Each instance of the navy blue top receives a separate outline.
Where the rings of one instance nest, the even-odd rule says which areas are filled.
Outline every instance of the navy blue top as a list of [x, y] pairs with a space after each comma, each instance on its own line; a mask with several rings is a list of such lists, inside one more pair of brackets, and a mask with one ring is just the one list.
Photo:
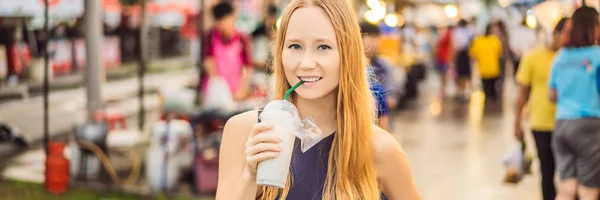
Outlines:
[[[292, 175], [292, 182], [290, 190], [288, 194], [287, 200], [322, 200], [322, 194], [328, 169], [328, 160], [329, 154], [333, 141], [335, 133], [334, 133], [320, 141], [320, 142], [304, 153], [301, 151], [300, 140], [296, 138], [290, 166]], [[388, 200], [382, 192], [381, 199], [384, 200]]]
[[[301, 150], [301, 141], [296, 137], [293, 151], [290, 165], [292, 177], [291, 187], [286, 200], [321, 200], [326, 177], [328, 170], [328, 162], [329, 154], [335, 134], [334, 133], [325, 138], [304, 153]], [[381, 200], [388, 200], [386, 196], [382, 192], [381, 196]], [[259, 108], [259, 114], [263, 110]]]

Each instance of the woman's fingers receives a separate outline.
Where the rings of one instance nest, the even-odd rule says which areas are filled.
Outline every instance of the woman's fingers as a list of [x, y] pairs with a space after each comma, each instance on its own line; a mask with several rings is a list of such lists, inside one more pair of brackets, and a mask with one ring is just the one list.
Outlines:
[[256, 123], [253, 128], [251, 134], [250, 133], [249, 138], [251, 138], [255, 136], [260, 134], [261, 133], [272, 129], [273, 127], [273, 125], [272, 124], [264, 123]]
[[258, 144], [246, 149], [246, 152], [247, 156], [253, 156], [260, 153], [265, 152], [280, 152], [282, 149], [279, 143], [260, 143]]
[[281, 149], [280, 142], [281, 144], [282, 139], [280, 136], [273, 134], [260, 134], [272, 129], [274, 125], [263, 123], [258, 123], [253, 126], [252, 132], [248, 137], [246, 144], [246, 163], [250, 166], [252, 170], [256, 170], [256, 164], [265, 160], [272, 159], [278, 156]]
[[249, 139], [246, 143], [246, 148], [249, 148], [254, 146], [260, 143], [280, 143], [282, 140], [283, 139], [279, 136], [274, 134], [260, 134], [256, 136]]
[[278, 155], [279, 157], [279, 152], [265, 152], [254, 155], [246, 157], [248, 159], [246, 160], [248, 164], [253, 164], [253, 165], [261, 162], [265, 160], [276, 158]]

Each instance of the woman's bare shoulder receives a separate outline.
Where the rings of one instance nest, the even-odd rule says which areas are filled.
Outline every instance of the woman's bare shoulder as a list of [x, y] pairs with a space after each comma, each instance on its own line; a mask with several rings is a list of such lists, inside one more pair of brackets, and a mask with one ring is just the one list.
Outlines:
[[400, 144], [392, 134], [378, 127], [373, 129], [373, 137], [375, 152], [375, 163], [378, 175], [378, 181], [381, 183], [383, 191], [389, 199], [406, 199], [417, 200], [421, 199], [412, 177], [409, 161]]
[[256, 110], [252, 110], [234, 116], [229, 119], [225, 125], [224, 130], [224, 132], [240, 132], [242, 133], [249, 134], [253, 126], [257, 123], [258, 119], [258, 111]]
[[400, 152], [403, 154], [403, 151], [401, 145], [393, 135], [385, 130], [379, 127], [374, 125], [373, 130], [373, 140], [375, 151], [377, 155], [377, 157], [384, 157], [387, 155], [392, 154], [396, 154]]

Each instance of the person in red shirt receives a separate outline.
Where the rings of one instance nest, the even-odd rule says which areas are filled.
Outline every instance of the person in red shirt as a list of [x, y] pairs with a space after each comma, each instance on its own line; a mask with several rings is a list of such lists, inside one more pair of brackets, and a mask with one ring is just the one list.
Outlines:
[[451, 58], [452, 46], [452, 28], [453, 27], [449, 26], [444, 29], [437, 44], [436, 54], [435, 55], [436, 62], [435, 69], [439, 72], [441, 85], [441, 98], [445, 97], [446, 86], [447, 74]]

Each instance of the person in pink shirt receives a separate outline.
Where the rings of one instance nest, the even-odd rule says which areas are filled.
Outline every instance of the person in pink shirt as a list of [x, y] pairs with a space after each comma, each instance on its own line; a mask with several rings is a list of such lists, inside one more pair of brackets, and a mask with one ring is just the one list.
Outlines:
[[213, 16], [215, 20], [215, 27], [204, 37], [203, 48], [203, 56], [205, 60], [203, 77], [201, 77], [202, 83], [202, 91], [206, 91], [207, 83], [208, 79], [215, 77], [221, 77], [226, 81], [229, 86], [230, 91], [235, 100], [243, 100], [249, 95], [251, 75], [252, 73], [251, 50], [251, 43], [249, 37], [239, 32], [235, 28], [235, 11], [232, 5], [228, 2], [222, 2], [212, 7]]

